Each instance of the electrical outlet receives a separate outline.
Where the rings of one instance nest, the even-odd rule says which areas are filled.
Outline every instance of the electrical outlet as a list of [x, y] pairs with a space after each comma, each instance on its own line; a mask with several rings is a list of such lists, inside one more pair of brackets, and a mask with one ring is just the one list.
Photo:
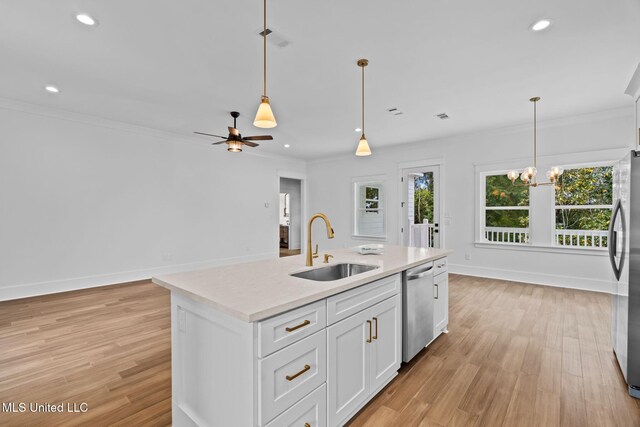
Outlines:
[[471, 260], [471, 255], [469, 253], [465, 253], [465, 260]]
[[265, 205], [264, 206], [265, 208], [269, 208], [270, 206], [271, 205], [267, 202], [263, 204]]

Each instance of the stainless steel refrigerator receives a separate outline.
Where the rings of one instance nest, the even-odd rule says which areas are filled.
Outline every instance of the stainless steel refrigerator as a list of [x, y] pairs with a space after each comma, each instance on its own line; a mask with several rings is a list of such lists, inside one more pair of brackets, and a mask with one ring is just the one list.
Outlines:
[[618, 163], [614, 173], [614, 205], [608, 240], [609, 256], [613, 273], [612, 314], [612, 344], [620, 367], [628, 386], [629, 394], [640, 399], [640, 152], [632, 151]]

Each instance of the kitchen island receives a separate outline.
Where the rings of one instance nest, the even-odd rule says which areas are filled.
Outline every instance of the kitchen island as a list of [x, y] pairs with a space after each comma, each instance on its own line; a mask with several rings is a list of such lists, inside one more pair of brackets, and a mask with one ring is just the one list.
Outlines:
[[[327, 265], [316, 259], [314, 267], [304, 267], [304, 255], [235, 265], [156, 277], [152, 281], [171, 290], [172, 320], [172, 367], [173, 425], [178, 426], [265, 426], [296, 425], [307, 426], [342, 425], [395, 376], [401, 362], [402, 288], [401, 273], [410, 268], [436, 260], [445, 260], [437, 265], [445, 269], [448, 250], [386, 246], [383, 255], [360, 255], [353, 249], [330, 251], [334, 258]], [[308, 270], [341, 263], [366, 264], [375, 269], [333, 281], [314, 281], [290, 275]]]

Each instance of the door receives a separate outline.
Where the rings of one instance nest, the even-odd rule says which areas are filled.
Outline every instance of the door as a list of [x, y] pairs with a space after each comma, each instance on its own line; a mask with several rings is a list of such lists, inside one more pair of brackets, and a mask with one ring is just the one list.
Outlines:
[[437, 248], [441, 247], [440, 202], [441, 193], [440, 166], [436, 165], [407, 169], [403, 169], [402, 174], [403, 191], [402, 210], [403, 221], [401, 226], [402, 240], [403, 245], [413, 247], [428, 247]]
[[399, 369], [401, 362], [401, 320], [401, 300], [399, 294], [372, 307], [370, 312], [373, 325], [372, 345], [370, 346], [371, 356], [370, 360], [371, 366], [371, 393], [375, 392]]
[[330, 326], [327, 330], [328, 374], [327, 379], [328, 392], [327, 393], [329, 426], [337, 425], [344, 421], [364, 401], [368, 398], [370, 389], [370, 381], [369, 362], [370, 354], [369, 350], [372, 340], [373, 325], [369, 308]]
[[444, 273], [434, 277], [433, 293], [434, 303], [434, 337], [440, 334], [440, 332], [446, 330], [448, 323], [448, 274]]

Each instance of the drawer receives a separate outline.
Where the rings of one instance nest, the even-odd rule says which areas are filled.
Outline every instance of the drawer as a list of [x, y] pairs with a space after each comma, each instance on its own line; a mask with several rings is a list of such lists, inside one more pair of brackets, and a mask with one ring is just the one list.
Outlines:
[[326, 410], [326, 385], [324, 384], [304, 398], [299, 402], [269, 423], [266, 427], [303, 427], [307, 426], [314, 427], [325, 427], [327, 424], [326, 419], [327, 415]]
[[258, 323], [258, 338], [259, 342], [258, 351], [258, 357], [262, 358], [318, 331], [325, 328], [326, 324], [326, 302], [322, 300], [299, 308], [262, 321]]
[[400, 292], [401, 286], [401, 274], [396, 274], [361, 286], [328, 298], [327, 301], [327, 323], [332, 324], [363, 310]]
[[434, 261], [434, 276], [439, 274], [446, 273], [448, 269], [447, 267], [447, 263], [448, 263], [446, 256], [445, 258], [438, 259]]
[[261, 423], [265, 424], [292, 406], [326, 381], [326, 329], [323, 330], [291, 345], [259, 361], [259, 389], [260, 417]]

